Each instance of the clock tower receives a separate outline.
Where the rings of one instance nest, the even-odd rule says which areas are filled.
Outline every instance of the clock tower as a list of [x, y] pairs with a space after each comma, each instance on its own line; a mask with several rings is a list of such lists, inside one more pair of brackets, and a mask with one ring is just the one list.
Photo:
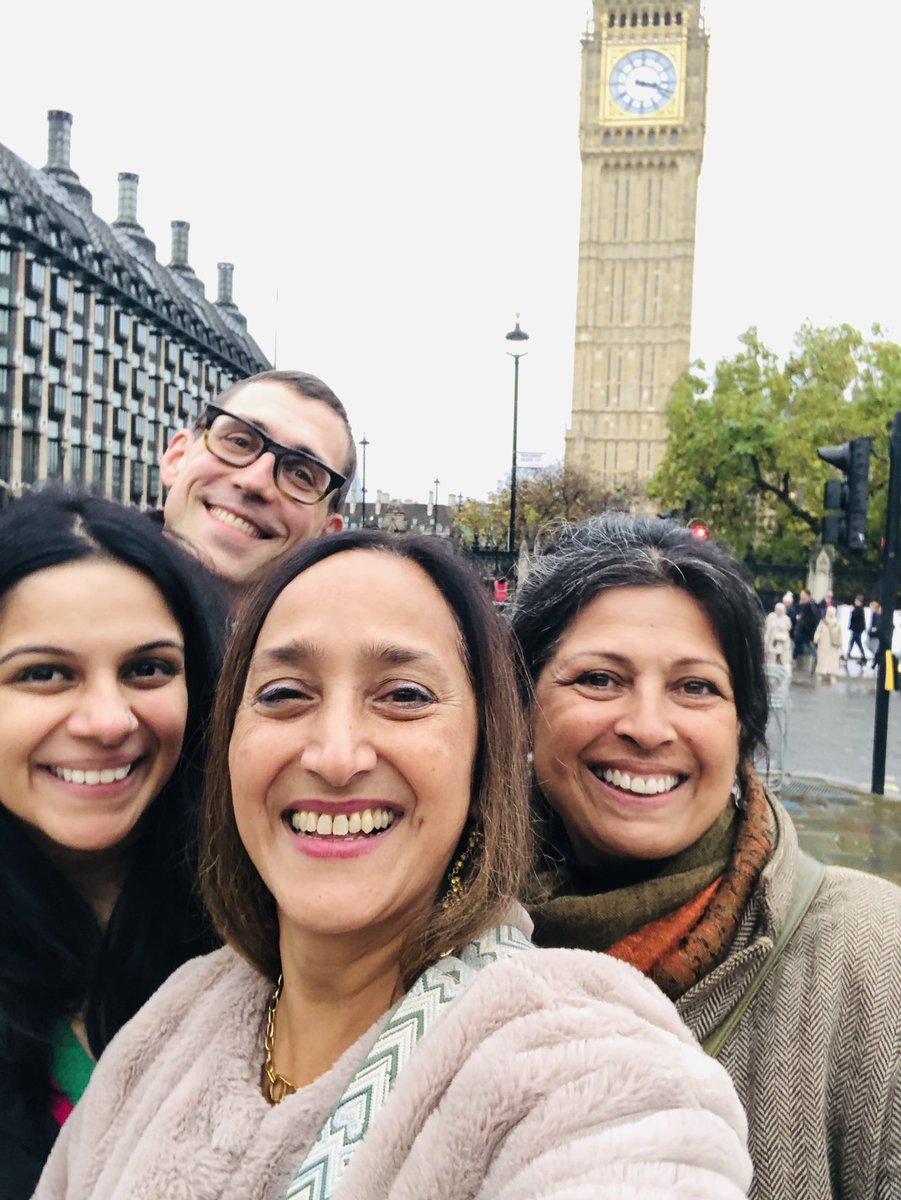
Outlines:
[[645, 0], [594, 0], [593, 28], [583, 40], [580, 137], [583, 168], [573, 403], [566, 443], [566, 462], [607, 484], [645, 485], [661, 463], [667, 440], [666, 409], [672, 385], [689, 365], [692, 286], [698, 182], [702, 159], [705, 122], [708, 43], [698, 0], [650, 3]]

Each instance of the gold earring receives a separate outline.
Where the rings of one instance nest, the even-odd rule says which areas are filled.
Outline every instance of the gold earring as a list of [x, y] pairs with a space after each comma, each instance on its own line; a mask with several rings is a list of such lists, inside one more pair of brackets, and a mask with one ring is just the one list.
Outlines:
[[447, 910], [462, 899], [464, 893], [463, 878], [464, 870], [473, 858], [483, 842], [482, 833], [474, 827], [471, 831], [466, 845], [453, 864], [448, 878], [444, 896], [441, 902], [442, 909]]

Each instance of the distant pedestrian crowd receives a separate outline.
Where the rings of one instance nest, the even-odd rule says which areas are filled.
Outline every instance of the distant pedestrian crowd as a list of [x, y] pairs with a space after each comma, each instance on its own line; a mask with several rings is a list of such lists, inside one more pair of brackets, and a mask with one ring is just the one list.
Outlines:
[[856, 595], [844, 624], [831, 590], [819, 601], [813, 600], [808, 589], [801, 589], [797, 603], [792, 592], [788, 591], [767, 616], [764, 628], [765, 655], [767, 664], [788, 669], [803, 663], [825, 683], [834, 683], [844, 667], [856, 659], [861, 672], [877, 670], [882, 612], [880, 601], [874, 599], [865, 607], [863, 595]]

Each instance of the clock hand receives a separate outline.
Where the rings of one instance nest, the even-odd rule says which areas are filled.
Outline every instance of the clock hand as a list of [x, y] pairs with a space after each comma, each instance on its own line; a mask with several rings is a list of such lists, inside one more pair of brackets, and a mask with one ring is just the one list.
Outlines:
[[657, 90], [662, 94], [671, 94], [672, 88], [668, 88], [659, 83], [639, 79], [635, 79], [634, 82], [635, 86], [650, 88]]

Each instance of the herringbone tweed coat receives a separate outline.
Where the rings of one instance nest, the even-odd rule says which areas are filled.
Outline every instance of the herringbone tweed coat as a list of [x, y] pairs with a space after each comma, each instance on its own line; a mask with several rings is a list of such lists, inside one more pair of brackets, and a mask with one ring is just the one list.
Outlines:
[[[749, 1117], [751, 1154], [756, 1171], [751, 1200], [899, 1200], [901, 1196], [901, 888], [868, 874], [830, 867], [818, 894], [769, 979], [719, 1057], [732, 1076]], [[728, 958], [676, 1004], [684, 1020], [701, 1040], [717, 1027], [740, 998], [782, 926], [788, 908], [799, 851], [796, 833], [785, 810], [771, 797], [777, 844], [748, 906]]]

